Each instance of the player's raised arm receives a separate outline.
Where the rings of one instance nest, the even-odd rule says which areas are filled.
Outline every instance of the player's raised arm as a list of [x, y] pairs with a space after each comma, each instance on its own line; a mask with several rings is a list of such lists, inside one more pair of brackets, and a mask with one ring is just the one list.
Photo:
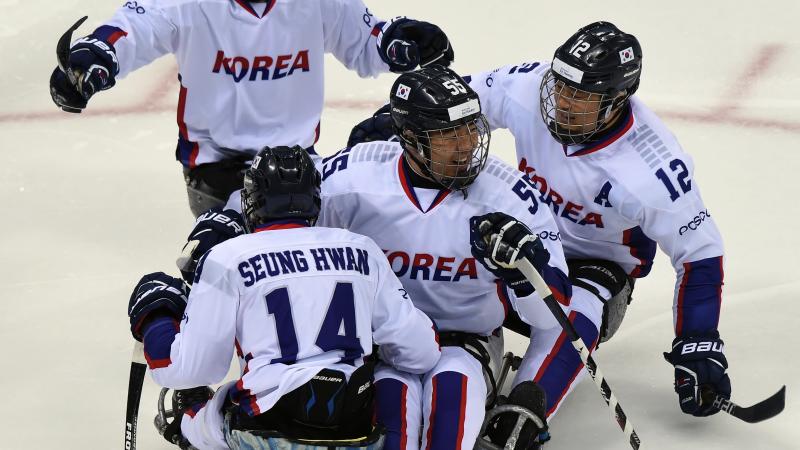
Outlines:
[[[85, 108], [89, 99], [99, 91], [109, 89], [114, 86], [117, 78], [123, 78], [129, 73], [165, 54], [174, 51], [178, 44], [178, 26], [168, 13], [178, 8], [170, 2], [159, 2], [158, 6], [151, 0], [141, 0], [137, 2], [128, 2], [117, 10], [114, 16], [87, 36], [76, 40], [70, 47], [68, 64], [77, 77], [74, 82], [59, 68], [54, 69], [50, 82], [52, 98], [57, 105], [79, 111]], [[161, 8], [167, 3], [166, 9]]]
[[433, 63], [448, 65], [454, 58], [452, 48], [447, 37], [439, 27], [433, 24], [404, 17], [398, 17], [387, 22], [374, 16], [361, 0], [330, 0], [320, 2], [323, 9], [323, 28], [325, 39], [325, 50], [334, 54], [348, 68], [356, 71], [361, 76], [374, 76], [384, 71], [402, 72]]

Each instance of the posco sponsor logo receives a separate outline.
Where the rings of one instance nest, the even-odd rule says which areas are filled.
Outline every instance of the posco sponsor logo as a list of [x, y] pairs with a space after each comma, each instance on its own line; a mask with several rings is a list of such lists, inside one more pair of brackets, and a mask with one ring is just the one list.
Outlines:
[[679, 230], [679, 235], [682, 235], [687, 232], [695, 230], [703, 223], [705, 219], [711, 217], [707, 210], [699, 212], [690, 222], [685, 225], [681, 226]]

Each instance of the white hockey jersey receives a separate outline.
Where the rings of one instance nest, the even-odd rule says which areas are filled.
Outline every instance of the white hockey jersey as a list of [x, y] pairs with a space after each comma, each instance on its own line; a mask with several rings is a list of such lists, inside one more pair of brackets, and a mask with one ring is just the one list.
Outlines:
[[558, 325], [537, 293], [520, 299], [470, 254], [470, 217], [501, 210], [525, 223], [542, 238], [543, 244], [551, 254], [550, 265], [544, 272], [545, 279], [562, 302], [567, 303], [572, 291], [566, 277], [567, 270], [557, 228], [550, 212], [538, 201], [535, 189], [523, 175], [491, 155], [484, 170], [469, 188], [466, 198], [461, 193], [444, 190], [415, 188], [411, 185], [402, 160], [402, 147], [397, 142], [370, 142], [345, 149], [324, 160], [322, 170], [322, 212], [319, 219], [320, 225], [345, 228], [370, 237], [383, 249], [392, 268], [416, 305], [433, 320], [439, 330], [468, 332], [487, 335], [500, 327], [509, 308], [514, 308], [525, 321], [537, 328], [548, 329]]
[[154, 380], [163, 387], [184, 388], [219, 383], [227, 374], [235, 346], [243, 363], [242, 374], [230, 395], [247, 412], [254, 415], [267, 410], [283, 395], [306, 383], [323, 368], [339, 370], [349, 376], [372, 351], [373, 341], [380, 345], [382, 360], [404, 371], [421, 374], [433, 367], [438, 360], [440, 352], [431, 321], [414, 306], [380, 250], [371, 239], [341, 229], [311, 228], [275, 229], [287, 225], [277, 225], [262, 231], [234, 238], [213, 248], [200, 262], [179, 332], [175, 324], [167, 323], [167, 327], [150, 325], [145, 332], [145, 352]]
[[253, 155], [264, 146], [299, 145], [307, 149], [317, 141], [324, 98], [324, 53], [331, 53], [346, 66], [364, 77], [389, 71], [377, 52], [376, 39], [381, 24], [360, 0], [270, 0], [265, 3], [251, 3], [245, 0], [138, 0], [126, 2], [106, 24], [98, 28], [93, 36], [114, 44], [120, 68], [119, 78], [167, 53], [175, 53], [179, 71], [180, 89], [177, 115], [179, 140], [176, 156], [186, 168], [220, 160], [239, 152]]
[[484, 113], [493, 128], [506, 128], [514, 135], [519, 169], [526, 173], [538, 190], [537, 198], [551, 210], [556, 218], [567, 258], [600, 258], [618, 263], [633, 277], [644, 277], [650, 271], [657, 243], [670, 258], [677, 274], [674, 301], [676, 334], [693, 333], [716, 329], [719, 316], [723, 275], [722, 261], [723, 249], [722, 240], [712, 217], [702, 200], [693, 171], [693, 161], [658, 117], [635, 96], [630, 99], [630, 110], [617, 127], [597, 142], [582, 146], [564, 146], [553, 138], [542, 119], [539, 108], [539, 87], [550, 66], [547, 62], [532, 62], [498, 69], [466, 77], [471, 87], [479, 94]]

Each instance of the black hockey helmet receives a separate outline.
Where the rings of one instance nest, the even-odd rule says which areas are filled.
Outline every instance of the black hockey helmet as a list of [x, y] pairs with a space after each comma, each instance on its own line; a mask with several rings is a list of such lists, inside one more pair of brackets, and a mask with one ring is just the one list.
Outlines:
[[[462, 78], [451, 69], [438, 65], [431, 65], [416, 71], [401, 74], [392, 86], [390, 94], [390, 112], [396, 133], [399, 137], [408, 157], [412, 158], [423, 170], [425, 175], [447, 189], [462, 190], [472, 183], [484, 166], [488, 155], [490, 136], [488, 123], [482, 113], [478, 95]], [[450, 150], [432, 148], [432, 138], [434, 144]], [[456, 145], [441, 145], [445, 142], [452, 142]], [[444, 151], [449, 152], [447, 157], [441, 156]]]
[[[619, 109], [627, 104], [628, 98], [638, 89], [642, 65], [642, 49], [635, 36], [623, 32], [611, 23], [601, 21], [582, 27], [556, 50], [553, 59], [551, 69], [544, 78], [540, 87], [541, 113], [554, 138], [567, 145], [589, 142], [596, 133], [604, 128]], [[571, 111], [559, 105], [559, 96], [562, 101], [561, 105], [572, 102], [578, 103], [591, 97], [592, 105], [581, 105]], [[596, 114], [596, 121], [587, 119]]]
[[299, 146], [290, 147], [283, 146], [279, 147], [265, 147], [257, 153], [250, 168], [245, 171], [241, 200], [242, 210], [246, 228], [251, 231], [258, 225], [281, 219], [305, 219], [313, 224], [319, 215], [321, 202], [320, 191], [321, 178], [306, 150]]

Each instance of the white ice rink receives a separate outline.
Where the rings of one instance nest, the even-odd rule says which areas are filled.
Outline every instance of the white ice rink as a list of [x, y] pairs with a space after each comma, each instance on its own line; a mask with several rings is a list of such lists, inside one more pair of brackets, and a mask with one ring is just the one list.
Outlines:
[[[727, 260], [721, 332], [726, 344], [735, 401], [747, 406], [788, 385], [786, 412], [767, 422], [751, 426], [724, 414], [700, 420], [680, 413], [672, 386], [672, 369], [660, 355], [671, 343], [674, 274], [667, 260], [660, 255], [650, 276], [636, 285], [635, 299], [620, 332], [595, 355], [647, 449], [800, 449], [800, 413], [797, 400], [800, 378], [798, 323], [800, 319], [800, 240], [798, 236], [800, 175], [800, 4], [797, 0], [745, 1], [500, 1], [408, 0], [403, 2], [367, 1], [378, 16], [408, 15], [438, 23], [448, 32], [456, 53], [455, 69], [464, 74], [515, 62], [551, 57], [554, 48], [583, 24], [606, 18], [639, 37], [644, 50], [643, 80], [638, 94], [662, 116], [697, 163], [695, 180], [725, 239]], [[89, 111], [79, 116], [62, 113], [51, 103], [46, 83], [55, 64], [55, 43], [63, 31], [84, 13], [91, 17], [77, 34], [87, 34], [122, 3], [93, 0], [0, 0], [0, 147], [0, 203], [5, 210], [0, 219], [0, 449], [109, 449], [122, 447], [131, 337], [125, 311], [131, 288], [143, 273], [159, 270], [176, 273], [174, 262], [191, 224], [180, 167], [175, 160], [177, 88], [174, 60], [168, 56], [92, 99]], [[393, 75], [363, 81], [330, 58], [320, 151], [326, 155], [342, 147], [352, 125], [373, 111], [388, 94]], [[552, 423], [552, 449], [625, 449], [626, 443], [591, 381], [582, 383]], [[149, 378], [145, 382], [140, 419], [139, 449], [172, 449], [152, 428], [157, 388]], [[507, 132], [495, 133], [491, 150], [513, 164], [513, 144]], [[510, 346], [521, 353], [519, 339]]]

